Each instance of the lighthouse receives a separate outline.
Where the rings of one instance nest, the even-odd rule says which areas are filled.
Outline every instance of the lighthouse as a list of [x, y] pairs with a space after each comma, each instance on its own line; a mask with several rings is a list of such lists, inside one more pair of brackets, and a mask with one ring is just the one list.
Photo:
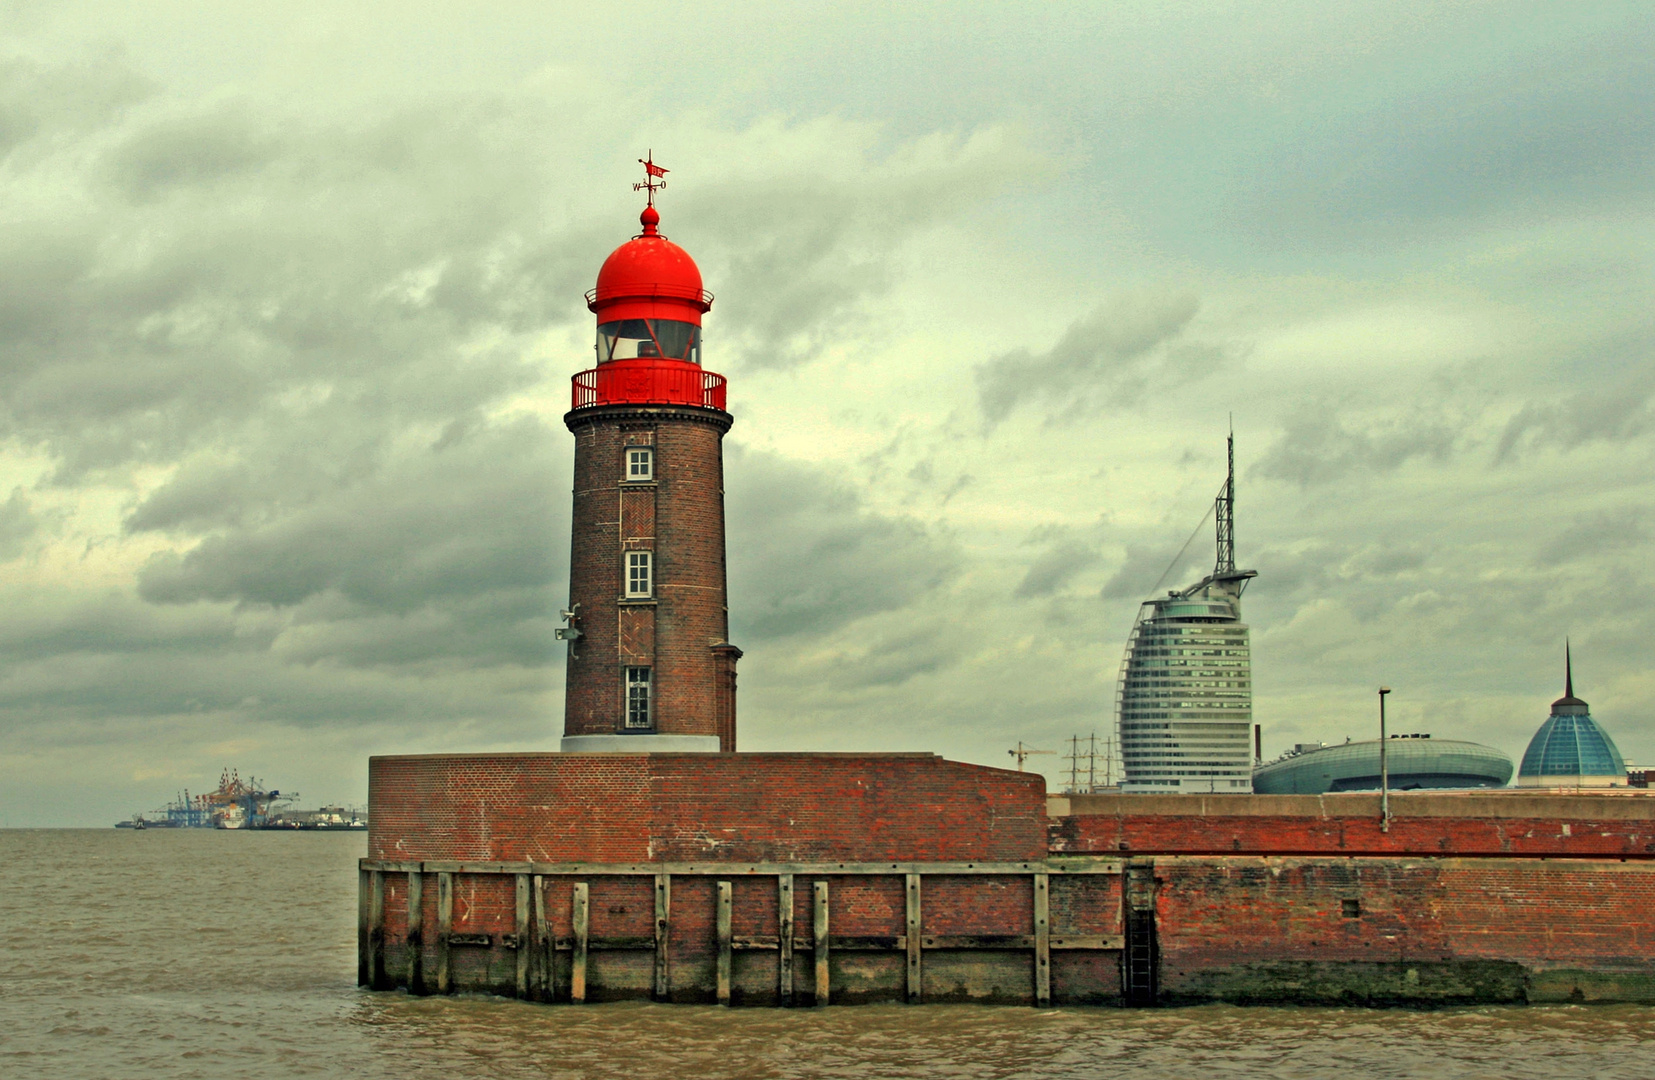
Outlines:
[[735, 751], [735, 666], [742, 652], [728, 641], [722, 441], [733, 420], [726, 408], [726, 379], [702, 368], [702, 320], [714, 302], [692, 257], [660, 232], [654, 197], [667, 173], [651, 157], [643, 160], [647, 179], [634, 187], [648, 192], [639, 233], [608, 255], [586, 300], [596, 322], [595, 366], [573, 376], [572, 405], [564, 420], [575, 439], [569, 606], [557, 636], [568, 642], [563, 752]]

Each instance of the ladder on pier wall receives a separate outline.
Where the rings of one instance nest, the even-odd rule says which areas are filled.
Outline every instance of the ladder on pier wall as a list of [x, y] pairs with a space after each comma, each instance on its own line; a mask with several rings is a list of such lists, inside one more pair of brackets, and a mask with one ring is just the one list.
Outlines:
[[1125, 939], [1122, 954], [1122, 983], [1124, 1003], [1130, 1007], [1149, 1007], [1156, 1003], [1158, 992], [1158, 953], [1155, 918], [1155, 881], [1153, 863], [1129, 863], [1123, 870], [1123, 886], [1125, 897]]

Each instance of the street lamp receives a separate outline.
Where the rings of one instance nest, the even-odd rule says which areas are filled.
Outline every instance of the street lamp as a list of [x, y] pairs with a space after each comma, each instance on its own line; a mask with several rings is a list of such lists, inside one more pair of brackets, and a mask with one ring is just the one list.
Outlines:
[[1383, 686], [1378, 689], [1380, 720], [1380, 768], [1381, 790], [1381, 831], [1387, 834], [1390, 817], [1388, 806], [1388, 768], [1385, 699], [1391, 691], [1390, 687]]

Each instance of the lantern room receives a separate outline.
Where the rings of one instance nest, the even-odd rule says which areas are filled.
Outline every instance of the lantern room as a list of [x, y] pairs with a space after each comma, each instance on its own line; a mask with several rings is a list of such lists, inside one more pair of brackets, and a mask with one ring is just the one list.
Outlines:
[[725, 410], [725, 381], [722, 376], [701, 370], [701, 318], [710, 308], [714, 297], [703, 288], [699, 269], [690, 255], [659, 232], [660, 213], [650, 204], [639, 217], [643, 231], [612, 252], [599, 271], [596, 286], [585, 298], [597, 321], [595, 348], [597, 367], [574, 376], [573, 408], [608, 404], [649, 404], [688, 405]]

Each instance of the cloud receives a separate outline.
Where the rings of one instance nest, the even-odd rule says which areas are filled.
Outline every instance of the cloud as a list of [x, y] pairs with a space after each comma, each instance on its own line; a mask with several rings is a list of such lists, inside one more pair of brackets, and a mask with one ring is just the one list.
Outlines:
[[1051, 417], [1069, 420], [1098, 409], [1119, 409], [1138, 403], [1152, 387], [1160, 389], [1206, 378], [1226, 362], [1221, 347], [1181, 338], [1199, 310], [1199, 301], [1189, 293], [1143, 293], [1119, 296], [1098, 305], [1090, 314], [1072, 324], [1051, 348], [1039, 354], [1023, 348], [998, 355], [975, 369], [979, 408], [992, 427], [1025, 403], [1043, 402], [1057, 409]]
[[128, 67], [118, 56], [108, 54], [64, 63], [47, 63], [16, 55], [0, 59], [0, 161], [15, 155], [29, 165], [54, 151], [53, 141], [65, 134], [78, 135], [100, 129], [155, 93], [157, 84]]
[[1042, 527], [1035, 530], [1024, 543], [1025, 547], [1031, 546], [1041, 549], [1012, 593], [1013, 599], [1029, 599], [1047, 597], [1060, 593], [1073, 591], [1077, 575], [1097, 564], [1103, 558], [1096, 539], [1073, 535], [1068, 529]]
[[965, 132], [936, 133], [886, 146], [878, 127], [824, 118], [796, 126], [765, 119], [745, 132], [736, 152], [758, 175], [704, 185], [672, 213], [707, 242], [698, 252], [704, 270], [719, 282], [717, 333], [731, 342], [739, 366], [751, 369], [791, 369], [819, 355], [823, 348], [861, 338], [859, 327], [873, 301], [888, 294], [900, 276], [898, 252], [915, 236], [1002, 192], [1012, 180], [1039, 174], [1047, 168], [1039, 152], [1024, 144], [1021, 132], [1003, 125], [987, 125]]
[[955, 546], [914, 520], [875, 512], [854, 490], [823, 470], [768, 454], [733, 447], [727, 467], [730, 590], [732, 633], [738, 642], [828, 633], [851, 621], [904, 607], [946, 584], [958, 571], [962, 556]]
[[31, 508], [31, 504], [21, 488], [14, 488], [10, 496], [0, 507], [0, 561], [10, 560], [22, 553], [26, 542], [39, 531], [39, 524]]
[[1428, 64], [1392, 78], [1357, 110], [1324, 103], [1300, 124], [1262, 143], [1257, 195], [1236, 218], [1279, 241], [1299, 242], [1327, 238], [1346, 243], [1386, 230], [1410, 236], [1451, 223], [1530, 213], [1540, 204], [1556, 213], [1566, 206], [1610, 205], [1642, 197], [1655, 173], [1655, 92], [1655, 70], [1642, 31], [1633, 31], [1615, 14], [1594, 28], [1571, 19], [1550, 28], [1551, 49], [1502, 51], [1499, 60], [1463, 55], [1453, 69]]
[[1554, 567], [1566, 564], [1600, 565], [1605, 557], [1631, 549], [1642, 549], [1650, 541], [1650, 530], [1648, 526], [1649, 506], [1638, 506], [1597, 513], [1563, 528], [1539, 549], [1535, 557], [1541, 566]]
[[1306, 486], [1335, 483], [1359, 474], [1391, 472], [1418, 458], [1444, 463], [1457, 448], [1465, 430], [1465, 422], [1442, 409], [1410, 408], [1398, 414], [1354, 415], [1329, 401], [1302, 404], [1286, 418], [1282, 435], [1267, 449], [1250, 473]]
[[[549, 478], [567, 470], [564, 438], [534, 418], [481, 427], [457, 442], [407, 451], [378, 467], [347, 473], [294, 506], [267, 492], [258, 516], [232, 504], [225, 526], [181, 553], [165, 551], [152, 557], [137, 576], [141, 598], [155, 604], [223, 603], [302, 610], [290, 637], [303, 637], [305, 645], [284, 644], [289, 655], [361, 663], [389, 663], [464, 656], [473, 664], [547, 664], [553, 653], [550, 616], [567, 564], [567, 505], [553, 496]], [[134, 529], [202, 519], [201, 494], [234, 488], [238, 470], [227, 478], [187, 476], [182, 491], [163, 486], [128, 519]], [[380, 650], [369, 647], [369, 626], [385, 639]], [[343, 625], [329, 630], [314, 624], [336, 621]], [[332, 654], [323, 645], [330, 640], [339, 646]]]
[[1526, 403], [1506, 424], [1495, 453], [1496, 462], [1506, 462], [1522, 452], [1551, 447], [1568, 451], [1593, 442], [1622, 443], [1642, 436], [1655, 429], [1655, 380], [1641, 373], [1608, 385], [1594, 385], [1550, 401]]
[[[1148, 599], [1158, 582], [1175, 587], [1181, 587], [1200, 577], [1202, 564], [1212, 558], [1210, 549], [1193, 543], [1181, 553], [1175, 553], [1163, 546], [1142, 546], [1129, 544], [1126, 548], [1124, 561], [1103, 587], [1100, 595], [1105, 599]], [[1169, 558], [1175, 560], [1169, 566]]]

